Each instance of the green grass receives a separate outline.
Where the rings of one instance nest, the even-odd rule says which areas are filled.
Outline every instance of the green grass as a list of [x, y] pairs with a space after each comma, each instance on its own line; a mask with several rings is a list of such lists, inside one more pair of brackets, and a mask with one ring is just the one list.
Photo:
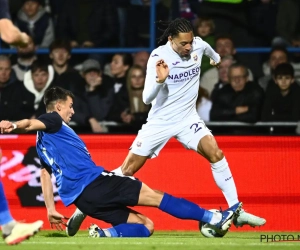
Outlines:
[[242, 233], [230, 232], [223, 238], [205, 238], [197, 232], [155, 232], [155, 234], [149, 238], [88, 238], [87, 231], [80, 231], [75, 237], [68, 237], [63, 233], [59, 233], [52, 231], [42, 231], [37, 235], [17, 246], [6, 247], [3, 242], [0, 245], [0, 249], [37, 250], [89, 250], [135, 250], [139, 249], [146, 250], [164, 249], [169, 250], [194, 250], [198, 249], [221, 250], [235, 250], [239, 249], [243, 250], [262, 249], [276, 249], [280, 250], [289, 249], [300, 249], [300, 242], [295, 241], [287, 242], [265, 243], [260, 241], [260, 235], [263, 234], [273, 235], [278, 234], [293, 234], [297, 240], [297, 233], [269, 233], [253, 232], [249, 233], [240, 232]]

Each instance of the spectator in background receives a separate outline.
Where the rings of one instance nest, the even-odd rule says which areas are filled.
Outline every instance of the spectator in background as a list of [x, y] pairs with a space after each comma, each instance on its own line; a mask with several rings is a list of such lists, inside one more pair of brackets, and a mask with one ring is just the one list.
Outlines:
[[263, 71], [265, 72], [265, 76], [259, 78], [258, 83], [265, 91], [269, 85], [274, 85], [275, 83], [273, 79], [273, 72], [276, 67], [281, 63], [287, 63], [288, 61], [288, 54], [287, 50], [281, 47], [276, 47], [278, 48], [274, 48], [271, 50], [268, 62], [264, 63], [263, 66]]
[[[291, 63], [295, 71], [293, 72], [295, 73], [294, 77], [298, 84], [300, 84], [300, 54], [299, 52], [295, 52], [291, 54]], [[295, 48], [300, 48], [300, 31], [299, 34], [293, 36], [291, 40], [291, 46]]]
[[36, 59], [33, 63], [30, 71], [26, 72], [24, 78], [24, 83], [15, 83], [10, 85], [5, 91], [1, 99], [2, 106], [1, 111], [1, 117], [5, 119], [10, 119], [15, 120], [36, 117], [45, 112], [45, 108], [44, 104], [42, 100], [45, 92], [51, 85], [54, 75], [54, 71], [52, 66], [48, 65], [42, 61]]
[[90, 112], [90, 116], [96, 119], [98, 123], [102, 121], [106, 120], [113, 103], [114, 97], [113, 79], [110, 77], [102, 73], [100, 65], [97, 61], [92, 59], [88, 59], [83, 63], [82, 74], [85, 81], [85, 94], [88, 105]]
[[12, 95], [10, 93], [10, 89], [12, 85], [15, 85], [15, 78], [10, 74], [12, 73], [11, 64], [10, 58], [4, 55], [0, 55], [0, 118], [1, 120], [6, 119], [8, 119], [12, 112], [11, 112], [6, 109], [8, 104], [8, 102], [13, 102], [18, 101], [18, 99], [14, 100]]
[[129, 99], [129, 106], [125, 108], [121, 114], [121, 121], [128, 125], [127, 130], [131, 132], [137, 132], [146, 121], [150, 107], [149, 105], [144, 104], [143, 100], [142, 95], [144, 89], [145, 79], [145, 72], [144, 68], [138, 65], [133, 65], [128, 72], [127, 77], [127, 88]]
[[16, 78], [15, 72], [13, 71], [11, 66], [11, 62], [10, 58], [4, 55], [0, 55], [0, 90], [5, 87], [15, 82]]
[[[147, 63], [150, 55], [149, 52], [145, 51], [140, 51], [136, 53], [135, 53], [132, 55], [133, 59], [133, 65], [140, 65], [145, 71], [146, 69]], [[113, 77], [112, 73], [111, 72], [111, 66], [110, 64], [106, 64], [104, 68], [104, 72], [105, 74], [110, 76]]]
[[[100, 67], [99, 63], [97, 61], [95, 66], [91, 65], [88, 60], [82, 64], [82, 68], [84, 68], [84, 71], [81, 71], [82, 75], [68, 66], [66, 71], [57, 77], [54, 83], [55, 86], [58, 86], [71, 91], [74, 95], [74, 102], [73, 106], [76, 111], [71, 120], [77, 124], [73, 129], [82, 132], [87, 132], [99, 133], [104, 131], [96, 118], [92, 116], [88, 103], [86, 96], [86, 83], [83, 77], [87, 68], [92, 69]], [[54, 42], [52, 48], [54, 52], [57, 49], [62, 50], [68, 51], [68, 47], [63, 40], [58, 40], [58, 42]], [[67, 59], [67, 56], [62, 57]]]
[[[213, 34], [214, 32], [215, 27], [213, 19], [212, 19], [208, 17], [202, 17], [196, 19], [194, 27], [195, 29], [195, 36], [199, 36], [200, 37], [212, 47], [214, 48], [215, 46], [215, 38]], [[201, 74], [202, 74], [206, 71], [211, 68], [213, 68], [214, 67], [210, 65], [210, 60], [208, 57], [204, 56], [203, 58], [202, 56], [201, 69]]]
[[71, 47], [113, 47], [118, 45], [118, 22], [117, 9], [113, 1], [105, 0], [65, 0], [61, 12], [58, 16], [57, 29], [58, 38], [63, 38], [71, 41]]
[[12, 66], [12, 68], [16, 74], [17, 78], [19, 81], [23, 81], [25, 73], [30, 70], [32, 63], [37, 59], [36, 52], [36, 47], [32, 39], [30, 39], [28, 43], [24, 48], [24, 46], [20, 47], [21, 46], [17, 47], [17, 54], [18, 58], [17, 59], [17, 63]]
[[22, 31], [30, 35], [34, 41], [35, 45], [39, 47], [48, 47], [54, 39], [54, 29], [53, 22], [49, 14], [45, 10], [41, 4], [42, 0], [23, 0], [23, 4], [22, 8], [18, 13], [15, 21], [15, 25]]
[[253, 47], [270, 47], [272, 40], [276, 34], [276, 17], [278, 9], [278, 5], [276, 0], [249, 0], [245, 2], [247, 9], [247, 15], [249, 30], [253, 35], [254, 40]]
[[[133, 0], [127, 11], [126, 38], [126, 45], [129, 47], [148, 47], [150, 42], [150, 28], [149, 24], [150, 16], [150, 7], [153, 2], [150, 0], [139, 0], [137, 1]], [[169, 17], [169, 9], [160, 1], [156, 1], [156, 20], [168, 21]]]
[[286, 46], [291, 44], [291, 41], [293, 37], [297, 34], [299, 35], [300, 10], [300, 1], [296, 0], [280, 0], [279, 3], [278, 10], [276, 18], [276, 29], [278, 36], [276, 36], [273, 40], [273, 46]]
[[124, 107], [128, 107], [129, 105], [129, 100], [128, 93], [126, 85], [126, 81], [127, 73], [132, 64], [132, 56], [129, 54], [123, 53], [119, 53], [114, 55], [110, 64], [111, 72], [112, 75], [114, 80], [114, 103], [109, 116], [109, 119], [113, 121], [120, 122], [121, 122], [121, 114], [124, 110]]
[[216, 93], [221, 90], [225, 85], [229, 83], [228, 75], [228, 71], [230, 67], [235, 61], [233, 57], [231, 56], [227, 56], [223, 57], [220, 64], [218, 68], [218, 74], [219, 78], [217, 83], [215, 84], [213, 89], [211, 93], [210, 94], [210, 99], [213, 100], [214, 100], [214, 96], [218, 94]]
[[263, 99], [263, 90], [254, 82], [248, 82], [248, 72], [247, 67], [241, 64], [236, 64], [231, 65], [228, 72], [229, 84], [225, 85], [215, 96], [213, 101], [213, 105], [211, 110], [210, 117], [211, 121], [237, 121], [244, 122], [253, 123], [259, 120], [260, 116], [262, 103]]
[[206, 122], [210, 121], [210, 111], [212, 106], [212, 102], [210, 101], [208, 93], [205, 89], [200, 86], [199, 88], [198, 97], [196, 102], [196, 106], [197, 112], [202, 120]]
[[[216, 37], [215, 42], [215, 49], [216, 51], [221, 57], [222, 58], [226, 56], [230, 56], [235, 57], [236, 52], [233, 41], [229, 35], [220, 35]], [[209, 93], [210, 95], [214, 86], [218, 81], [219, 77], [218, 74], [218, 70], [215, 66], [204, 73], [201, 78], [201, 86], [206, 89]], [[253, 76], [250, 70], [248, 69], [249, 80], [251, 81], [253, 80]]]
[[71, 48], [70, 44], [67, 40], [57, 39], [51, 43], [51, 44], [49, 48], [49, 56], [51, 60], [52, 58], [52, 65], [54, 69], [55, 73], [55, 77], [57, 77], [66, 72], [71, 71], [75, 71], [69, 66], [68, 61], [70, 60], [71, 56]]
[[142, 51], [135, 53], [133, 56], [133, 65], [137, 65], [141, 66], [145, 71], [146, 69], [147, 63], [150, 56], [150, 54], [146, 51]]
[[[60, 39], [56, 39], [49, 47], [50, 52], [49, 56], [52, 60], [52, 65], [54, 69], [55, 73], [54, 77], [55, 81], [55, 85], [66, 89], [71, 91], [74, 93], [75, 97], [82, 96], [85, 90], [84, 86], [84, 82], [82, 77], [79, 72], [69, 65], [69, 61], [71, 57], [71, 49], [70, 42], [66, 40]], [[80, 106], [76, 109], [80, 112]]]
[[300, 88], [294, 81], [294, 70], [291, 64], [287, 63], [283, 63], [278, 65], [275, 69], [273, 73], [274, 80], [276, 84], [272, 85], [267, 89], [264, 103], [262, 111], [262, 121], [300, 121]]
[[34, 97], [34, 101], [33, 103], [35, 111], [36, 111], [34, 116], [32, 118], [38, 117], [40, 115], [46, 112], [44, 103], [43, 102], [43, 97], [46, 90], [53, 84], [54, 76], [54, 70], [52, 66], [40, 60], [35, 60], [32, 65], [31, 70], [25, 73], [23, 82], [25, 87], [28, 92], [32, 93]]

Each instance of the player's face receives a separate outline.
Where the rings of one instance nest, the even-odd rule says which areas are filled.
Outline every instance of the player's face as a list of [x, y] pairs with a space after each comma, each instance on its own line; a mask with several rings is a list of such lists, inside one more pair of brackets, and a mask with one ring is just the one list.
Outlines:
[[185, 33], [180, 33], [176, 36], [172, 37], [169, 37], [168, 39], [171, 43], [173, 50], [178, 53], [180, 57], [185, 57], [189, 56], [191, 52], [193, 47], [192, 48], [193, 40], [194, 36], [192, 30], [191, 32]]
[[139, 69], [133, 69], [131, 72], [130, 79], [131, 87], [134, 89], [140, 89], [144, 87], [145, 77], [144, 73]]
[[288, 75], [279, 75], [274, 79], [276, 84], [278, 85], [282, 92], [283, 91], [288, 90], [293, 82], [294, 82], [294, 78], [292, 76]]
[[51, 52], [50, 57], [51, 58], [53, 59], [53, 63], [58, 66], [62, 67], [66, 65], [67, 61], [70, 59], [70, 55], [66, 49], [62, 48], [56, 48]]
[[236, 68], [232, 68], [229, 72], [229, 81], [231, 85], [234, 90], [234, 91], [238, 92], [243, 90], [248, 80], [248, 78], [246, 75], [245, 69], [242, 67], [238, 67]]
[[68, 124], [71, 120], [71, 119], [75, 112], [74, 111], [73, 106], [73, 102], [72, 98], [68, 96], [66, 101], [63, 102], [63, 101], [59, 103], [60, 105], [60, 110], [58, 110], [59, 113], [63, 120]]
[[43, 71], [39, 70], [38, 70], [33, 73], [32, 74], [32, 78], [34, 85], [35, 89], [38, 91], [44, 90], [42, 89], [46, 86], [48, 79], [49, 75], [48, 72]]

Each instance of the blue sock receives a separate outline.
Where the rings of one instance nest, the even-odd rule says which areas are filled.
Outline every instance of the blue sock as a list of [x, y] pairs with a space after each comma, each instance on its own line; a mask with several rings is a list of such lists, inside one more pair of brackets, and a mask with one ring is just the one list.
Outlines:
[[[139, 224], [123, 223], [125, 224], [120, 224], [111, 228], [104, 229], [110, 232], [112, 238], [113, 237], [148, 237], [150, 236], [150, 232], [143, 224]], [[100, 231], [100, 238], [101, 236], [103, 237], [105, 235], [101, 235]]]
[[208, 223], [210, 222], [213, 215], [213, 213], [198, 206], [198, 205], [187, 200], [182, 198], [177, 198], [165, 193], [162, 200], [160, 206], [159, 204], [159, 209], [175, 217], [182, 219], [189, 219], [193, 220], [202, 221]]
[[1, 180], [0, 181], [0, 226], [2, 226], [14, 220], [9, 210], [8, 203], [5, 196], [3, 186]]

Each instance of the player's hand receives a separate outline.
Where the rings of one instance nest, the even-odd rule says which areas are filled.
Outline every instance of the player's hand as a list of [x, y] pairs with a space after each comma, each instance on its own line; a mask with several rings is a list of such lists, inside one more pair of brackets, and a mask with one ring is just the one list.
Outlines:
[[219, 68], [219, 66], [221, 62], [221, 61], [217, 63], [212, 59], [210, 59], [210, 65], [214, 66], [218, 68]]
[[0, 123], [0, 128], [1, 134], [8, 133], [9, 133], [14, 129], [13, 124], [12, 122], [6, 120], [2, 120]]
[[63, 220], [68, 220], [69, 218], [61, 214], [56, 211], [52, 211], [54, 212], [48, 212], [48, 219], [50, 223], [52, 230], [54, 225], [58, 231], [62, 231], [64, 230], [62, 226], [63, 225], [67, 227], [67, 223]]
[[0, 22], [0, 31], [1, 39], [5, 42], [9, 44], [14, 46], [18, 46], [22, 47], [27, 46], [31, 38], [25, 33], [20, 31], [18, 27], [17, 27], [8, 19], [1, 19]]
[[164, 83], [169, 74], [169, 70], [168, 66], [165, 62], [165, 61], [161, 59], [162, 60], [157, 61], [156, 66], [156, 71], [157, 75], [156, 80], [157, 83]]

